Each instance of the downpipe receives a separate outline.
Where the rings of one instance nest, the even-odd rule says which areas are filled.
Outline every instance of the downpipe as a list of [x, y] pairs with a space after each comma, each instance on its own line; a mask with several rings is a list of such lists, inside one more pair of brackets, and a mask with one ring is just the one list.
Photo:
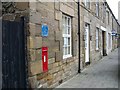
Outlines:
[[81, 62], [80, 59], [80, 0], [78, 0], [78, 46], [79, 50], [78, 54], [79, 52], [78, 57], [78, 73], [81, 73], [80, 62]]

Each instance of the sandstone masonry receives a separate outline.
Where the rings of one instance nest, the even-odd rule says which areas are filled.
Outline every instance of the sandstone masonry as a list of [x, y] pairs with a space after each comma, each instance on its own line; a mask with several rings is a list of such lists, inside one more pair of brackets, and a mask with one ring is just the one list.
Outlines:
[[[117, 41], [116, 37], [111, 35], [112, 28], [113, 29], [117, 31], [120, 27], [113, 16], [109, 8], [106, 7], [106, 3], [102, 0], [96, 4], [96, 2], [90, 2], [90, 4], [89, 4], [85, 2], [80, 2], [80, 46], [78, 46], [78, 5], [76, 1], [70, 2], [42, 2], [38, 0], [35, 1], [37, 2], [17, 2], [13, 5], [12, 9], [8, 9], [8, 10], [4, 9], [3, 20], [19, 20], [20, 17], [23, 16], [27, 17], [26, 21], [26, 26], [25, 30], [26, 34], [26, 45], [27, 60], [28, 85], [31, 88], [54, 88], [69, 79], [74, 76], [78, 73], [78, 50], [80, 47], [81, 61], [81, 70], [82, 70], [88, 65], [91, 63], [94, 63], [101, 59], [103, 56], [109, 54], [113, 49], [117, 48]], [[63, 16], [67, 16], [72, 19], [71, 20], [71, 42], [70, 40], [71, 46], [71, 56], [67, 58], [63, 58], [64, 53], [63, 52], [63, 45], [65, 41], [63, 37]], [[48, 47], [48, 70], [47, 72], [43, 72], [42, 59], [42, 47], [44, 46]], [[88, 57], [89, 62], [86, 62], [86, 34], [85, 29], [86, 31], [86, 25], [90, 26], [89, 27], [89, 31], [88, 36], [89, 39], [87, 44], [89, 45], [89, 59]], [[41, 34], [41, 28], [43, 24], [47, 24], [49, 28], [49, 33], [48, 37], [42, 37]], [[14, 11], [9, 12], [9, 10], [15, 10], [13, 14], [12, 12]], [[96, 6], [98, 5], [98, 10], [97, 12]], [[98, 29], [98, 34], [96, 33], [96, 29]], [[98, 43], [98, 47], [97, 49], [97, 45]]]

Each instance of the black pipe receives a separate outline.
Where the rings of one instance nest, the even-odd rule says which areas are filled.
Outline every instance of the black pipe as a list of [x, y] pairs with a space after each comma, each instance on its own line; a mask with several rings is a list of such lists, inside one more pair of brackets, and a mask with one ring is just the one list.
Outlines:
[[79, 52], [78, 57], [79, 61], [78, 62], [78, 73], [81, 73], [80, 62], [81, 62], [80, 59], [80, 0], [78, 0], [78, 44], [79, 50], [78, 54]]

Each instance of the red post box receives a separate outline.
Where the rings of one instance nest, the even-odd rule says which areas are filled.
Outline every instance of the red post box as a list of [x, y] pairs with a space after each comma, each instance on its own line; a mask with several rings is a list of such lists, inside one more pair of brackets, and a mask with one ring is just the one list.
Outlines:
[[42, 59], [43, 71], [44, 72], [48, 71], [48, 48], [46, 47], [42, 47]]

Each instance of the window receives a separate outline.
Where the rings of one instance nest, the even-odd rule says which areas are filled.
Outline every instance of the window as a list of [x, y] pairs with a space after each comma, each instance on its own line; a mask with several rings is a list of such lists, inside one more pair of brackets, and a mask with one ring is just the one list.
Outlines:
[[112, 31], [113, 29], [113, 16], [112, 18]]
[[63, 59], [67, 58], [72, 56], [71, 51], [71, 17], [64, 15], [62, 17], [62, 21], [63, 25], [62, 23], [63, 27], [62, 31], [63, 39]]
[[102, 10], [103, 14], [102, 18], [104, 23], [105, 23], [106, 11], [105, 12], [106, 8], [105, 10], [105, 4], [103, 2], [103, 10], [102, 8], [103, 12]]
[[96, 0], [96, 16], [99, 16], [99, 2], [100, 1]]
[[99, 28], [96, 28], [96, 50], [100, 49], [99, 48]]
[[102, 19], [104, 23], [104, 4], [103, 2], [102, 9]]
[[109, 45], [108, 47], [111, 48], [111, 35], [112, 34], [108, 33]]
[[109, 11], [105, 12], [107, 13], [107, 24], [109, 24]]
[[84, 3], [86, 7], [90, 9], [90, 0], [84, 0]]

